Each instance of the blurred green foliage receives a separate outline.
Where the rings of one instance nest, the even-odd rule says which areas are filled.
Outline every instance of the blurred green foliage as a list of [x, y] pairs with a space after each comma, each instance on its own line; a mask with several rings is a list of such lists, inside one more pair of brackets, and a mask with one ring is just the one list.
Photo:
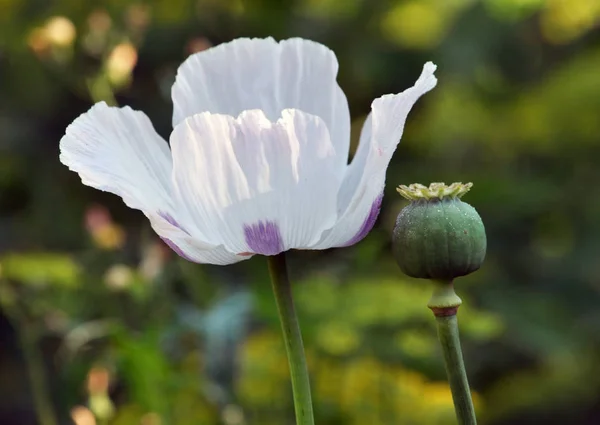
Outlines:
[[600, 424], [600, 295], [600, 221], [600, 167], [600, 3], [596, 0], [105, 0], [0, 0], [0, 318], [0, 405], [0, 423], [53, 425], [73, 422], [79, 425], [290, 424], [293, 416], [287, 366], [264, 260], [259, 258], [226, 268], [194, 265], [177, 258], [153, 235], [141, 213], [127, 209], [117, 197], [87, 188], [58, 161], [58, 142], [69, 122], [98, 100], [146, 111], [161, 134], [168, 135], [171, 123], [170, 89], [178, 64], [189, 54], [240, 36], [307, 37], [329, 45], [340, 61], [340, 84], [347, 94], [353, 117], [353, 150], [372, 99], [411, 86], [426, 59], [438, 64], [438, 87], [421, 100], [409, 118], [403, 140], [390, 167], [382, 214], [371, 235], [355, 247], [326, 252], [291, 252], [290, 264], [309, 360], [319, 425], [453, 424], [454, 415], [430, 312], [425, 307], [429, 292], [427, 283], [402, 277], [391, 258], [389, 238], [396, 214], [405, 203], [393, 191], [397, 184], [462, 181], [476, 183], [466, 200], [478, 209], [488, 229], [489, 256], [482, 270], [457, 283], [465, 303], [459, 314], [464, 350], [481, 424]]

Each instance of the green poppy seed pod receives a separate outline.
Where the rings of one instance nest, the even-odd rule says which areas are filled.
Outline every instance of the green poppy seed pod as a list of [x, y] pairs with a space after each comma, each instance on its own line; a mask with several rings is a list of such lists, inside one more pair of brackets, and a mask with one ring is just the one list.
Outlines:
[[485, 258], [487, 242], [484, 225], [477, 211], [470, 205], [459, 199], [470, 190], [472, 184], [453, 183], [449, 187], [442, 183], [433, 183], [428, 187], [418, 184], [408, 186], [400, 186], [397, 190], [402, 196], [411, 201], [398, 215], [393, 234], [393, 254], [402, 271], [410, 277], [440, 280], [449, 280], [469, 274], [479, 269]]

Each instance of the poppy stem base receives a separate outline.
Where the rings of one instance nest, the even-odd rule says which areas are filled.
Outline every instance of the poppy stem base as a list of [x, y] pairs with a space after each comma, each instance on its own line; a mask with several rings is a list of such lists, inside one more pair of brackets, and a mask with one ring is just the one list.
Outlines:
[[476, 418], [467, 376], [461, 348], [457, 318], [457, 312], [462, 300], [454, 294], [452, 282], [440, 282], [436, 282], [436, 288], [428, 306], [433, 312], [436, 319], [438, 335], [443, 354], [445, 365], [458, 423], [460, 425], [476, 425]]
[[285, 253], [281, 253], [275, 256], [268, 256], [269, 271], [283, 334], [290, 370], [294, 404], [297, 425], [314, 425], [314, 419], [308, 371], [300, 328], [293, 301], [292, 290], [287, 271]]

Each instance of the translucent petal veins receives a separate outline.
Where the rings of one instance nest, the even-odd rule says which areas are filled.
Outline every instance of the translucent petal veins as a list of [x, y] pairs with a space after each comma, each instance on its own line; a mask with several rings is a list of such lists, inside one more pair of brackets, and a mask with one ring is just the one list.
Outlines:
[[170, 224], [175, 227], [182, 231], [189, 236], [191, 234], [181, 225], [180, 225], [178, 221], [170, 214], [165, 212], [159, 211], [158, 214], [163, 219]]
[[193, 262], [197, 262], [197, 261], [188, 256], [180, 247], [171, 240], [167, 238], [160, 236], [161, 240], [178, 255], [188, 261]]

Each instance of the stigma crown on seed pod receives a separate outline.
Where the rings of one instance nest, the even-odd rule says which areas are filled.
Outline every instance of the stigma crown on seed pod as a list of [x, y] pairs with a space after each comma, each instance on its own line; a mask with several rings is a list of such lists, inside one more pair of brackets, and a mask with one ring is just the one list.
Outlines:
[[412, 201], [421, 199], [425, 200], [438, 199], [442, 199], [446, 197], [456, 197], [460, 198], [470, 190], [474, 183], [465, 183], [455, 182], [448, 186], [443, 183], [435, 182], [437, 183], [431, 183], [429, 187], [418, 183], [415, 183], [408, 186], [401, 185], [396, 189], [404, 198]]

